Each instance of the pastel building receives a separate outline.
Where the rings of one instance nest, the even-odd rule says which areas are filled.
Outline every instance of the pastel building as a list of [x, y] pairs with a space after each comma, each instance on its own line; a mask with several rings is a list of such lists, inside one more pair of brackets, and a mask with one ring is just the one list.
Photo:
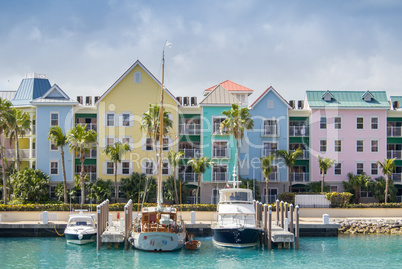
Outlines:
[[[331, 186], [332, 191], [342, 191], [342, 181], [347, 180], [347, 173], [358, 174], [365, 173], [373, 178], [381, 176], [381, 172], [376, 161], [383, 161], [387, 156], [387, 139], [386, 135], [387, 117], [387, 112], [390, 107], [385, 91], [306, 91], [306, 108], [312, 111], [309, 119], [310, 129], [310, 167], [311, 181], [321, 181], [320, 171], [317, 159], [317, 156], [328, 157], [336, 160], [335, 164], [329, 169], [325, 178], [326, 184]], [[364, 192], [368, 196], [363, 198], [369, 198], [369, 192]]]

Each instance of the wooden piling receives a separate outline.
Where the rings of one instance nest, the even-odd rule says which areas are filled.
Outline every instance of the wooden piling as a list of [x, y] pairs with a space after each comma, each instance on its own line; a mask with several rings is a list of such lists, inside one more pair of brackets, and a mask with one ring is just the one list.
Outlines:
[[279, 201], [277, 198], [276, 203], [276, 225], [279, 226], [279, 213], [280, 209], [279, 205]]
[[268, 208], [267, 204], [264, 204], [264, 238], [263, 243], [264, 241], [264, 246], [267, 246], [268, 230], [268, 223], [267, 225], [268, 217]]
[[295, 233], [295, 249], [299, 249], [299, 207], [300, 206], [296, 205], [296, 216]]
[[273, 206], [269, 205], [268, 210], [268, 250], [271, 250], [271, 240], [272, 224], [272, 207]]
[[99, 205], [97, 205], [97, 249], [99, 250], [101, 246], [101, 236], [100, 238], [101, 233], [100, 230], [101, 226], [100, 222], [101, 224], [101, 206]]
[[109, 200], [107, 200], [98, 205], [97, 208], [97, 248], [98, 250], [101, 248], [102, 242], [101, 237], [107, 226], [108, 217], [109, 211]]
[[132, 227], [132, 209], [133, 205], [132, 204], [132, 200], [130, 199], [124, 208], [125, 218], [125, 230], [124, 234], [125, 236], [124, 240], [125, 240], [124, 248], [126, 251], [129, 247], [129, 245], [128, 238], [129, 238]]
[[[293, 215], [294, 211], [293, 204], [290, 204], [289, 208], [290, 212], [290, 218], [289, 227], [289, 231], [292, 233], [294, 233], [293, 224], [294, 219]], [[293, 247], [294, 243], [292, 242], [290, 243], [291, 247]]]
[[284, 228], [284, 202], [282, 201], [281, 200], [280, 205], [281, 221], [281, 227]]

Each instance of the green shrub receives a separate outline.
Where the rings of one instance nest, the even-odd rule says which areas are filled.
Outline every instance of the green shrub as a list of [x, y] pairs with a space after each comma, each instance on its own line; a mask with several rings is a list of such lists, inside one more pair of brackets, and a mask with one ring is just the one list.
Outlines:
[[295, 202], [295, 193], [280, 193], [278, 197], [279, 201], [283, 201], [288, 203], [289, 204], [293, 204], [294, 206]]
[[364, 204], [360, 203], [358, 204], [350, 204], [346, 207], [349, 208], [402, 208], [402, 203], [386, 203], [388, 204], [382, 203], [366, 203]]
[[49, 176], [40, 170], [35, 170], [31, 168], [27, 168], [10, 176], [12, 186], [14, 190], [14, 197], [20, 200], [25, 203], [30, 201], [33, 202], [45, 201], [49, 200]]
[[333, 193], [327, 193], [325, 198], [331, 202], [331, 207], [339, 207], [344, 208], [348, 205], [353, 194], [352, 194], [348, 192], [344, 192], [340, 193], [336, 192], [331, 192]]

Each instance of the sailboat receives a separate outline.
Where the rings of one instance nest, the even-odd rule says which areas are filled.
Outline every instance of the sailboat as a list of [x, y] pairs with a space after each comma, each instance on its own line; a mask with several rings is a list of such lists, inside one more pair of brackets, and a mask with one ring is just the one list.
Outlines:
[[[165, 252], [172, 251], [183, 248], [186, 242], [186, 231], [184, 223], [180, 216], [179, 216], [176, 208], [162, 205], [162, 154], [163, 144], [162, 135], [159, 135], [159, 144], [157, 156], [158, 165], [157, 194], [157, 206], [153, 206], [143, 207], [140, 213], [134, 221], [129, 242], [137, 249], [155, 252]], [[162, 66], [161, 100], [159, 118], [160, 118], [159, 125], [160, 130], [159, 134], [163, 134], [163, 107], [164, 85], [164, 51], [165, 47], [171, 45], [166, 41], [163, 51]]]

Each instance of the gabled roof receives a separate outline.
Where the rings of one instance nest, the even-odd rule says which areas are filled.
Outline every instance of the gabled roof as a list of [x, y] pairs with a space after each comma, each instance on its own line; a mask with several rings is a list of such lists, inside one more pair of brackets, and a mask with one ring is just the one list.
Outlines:
[[30, 105], [30, 101], [43, 96], [51, 87], [51, 85], [48, 79], [44, 78], [32, 77], [34, 78], [29, 78], [23, 79], [12, 101], [11, 101], [14, 106], [21, 106]]
[[34, 100], [30, 102], [33, 105], [76, 105], [79, 103], [78, 102], [72, 99], [56, 84], [54, 84], [43, 96]]
[[200, 106], [207, 105], [230, 105], [234, 103], [240, 104], [241, 102], [236, 98], [228, 91], [221, 85], [220, 84], [214, 88], [199, 104]]
[[11, 101], [14, 97], [16, 93], [16, 91], [0, 91], [0, 97], [1, 99]]
[[270, 86], [252, 103], [254, 104], [251, 104], [250, 109], [252, 109], [266, 96], [269, 92], [273, 92], [288, 108], [291, 108], [289, 104], [272, 86]]
[[330, 101], [333, 97], [334, 98], [333, 94], [328, 90], [321, 96], [323, 97], [320, 97], [326, 101]]
[[229, 80], [227, 80], [223, 82], [207, 89], [204, 91], [204, 95], [205, 95], [215, 89], [218, 85], [222, 85], [227, 91], [232, 92], [241, 92], [250, 94], [253, 93], [253, 90], [239, 84], [233, 82]]
[[367, 91], [362, 95], [362, 99], [366, 100], [364, 101], [369, 101], [373, 98], [375, 97], [369, 92], [371, 91]]
[[[386, 109], [390, 108], [386, 93], [385, 91], [371, 91], [370, 93], [372, 97], [370, 101], [366, 101], [362, 98], [366, 91], [310, 91], [306, 91], [306, 97], [309, 107], [312, 108], [334, 107], [341, 108], [381, 108]], [[326, 93], [331, 93], [332, 97], [331, 101], [325, 101], [323, 98]]]
[[[95, 104], [96, 105], [98, 105], [99, 102], [103, 100], [103, 98], [119, 84], [121, 80], [123, 80], [136, 66], [140, 66], [159, 86], [161, 86], [161, 82], [142, 64], [138, 59], [118, 80], [101, 96]], [[164, 90], [179, 106], [180, 104], [176, 99], [174, 95], [168, 90], [164, 86]]]

